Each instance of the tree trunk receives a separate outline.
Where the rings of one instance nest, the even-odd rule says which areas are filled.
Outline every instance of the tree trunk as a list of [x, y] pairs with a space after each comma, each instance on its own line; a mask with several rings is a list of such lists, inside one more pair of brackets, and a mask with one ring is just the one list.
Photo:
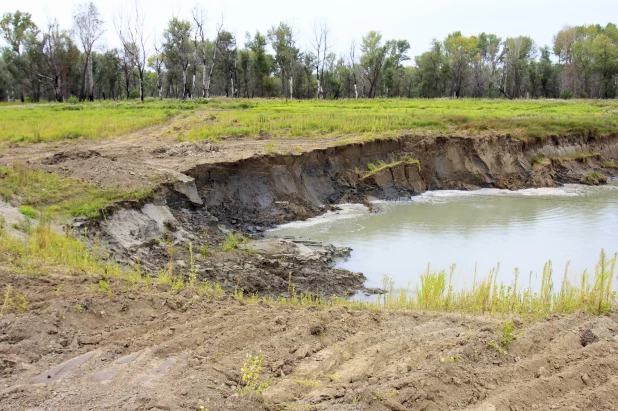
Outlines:
[[[80, 91], [79, 100], [79, 101], [83, 101], [85, 99], [86, 89], [86, 78], [88, 67], [89, 57], [90, 59], [89, 54], [86, 54], [86, 62], [84, 66], [82, 77], [82, 86]], [[23, 101], [23, 93], [22, 95], [22, 103]]]
[[94, 99], [94, 82], [93, 73], [92, 60], [90, 57], [88, 60], [88, 73], [89, 77], [88, 82], [89, 82], [88, 97], [89, 101], [93, 101]]

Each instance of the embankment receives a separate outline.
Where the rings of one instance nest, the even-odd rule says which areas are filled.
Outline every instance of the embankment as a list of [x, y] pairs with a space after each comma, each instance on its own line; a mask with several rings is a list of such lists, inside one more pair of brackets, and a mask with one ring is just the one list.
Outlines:
[[[368, 197], [383, 199], [397, 199], [429, 190], [458, 189], [470, 190], [485, 187], [515, 189], [556, 185], [569, 182], [579, 182], [585, 174], [594, 171], [609, 174], [618, 173], [617, 169], [603, 166], [618, 158], [618, 134], [602, 138], [574, 137], [567, 138], [554, 137], [532, 143], [528, 143], [505, 136], [473, 138], [467, 137], [409, 137], [333, 147], [297, 154], [279, 154], [261, 155], [230, 163], [202, 164], [185, 172], [195, 180], [195, 191], [190, 197], [177, 190], [170, 190], [166, 197], [172, 208], [190, 207], [205, 212], [230, 225], [250, 230], [252, 226], [267, 226], [314, 216], [324, 211], [324, 205], [348, 202], [361, 202]], [[579, 153], [599, 153], [586, 159], [576, 158]]]

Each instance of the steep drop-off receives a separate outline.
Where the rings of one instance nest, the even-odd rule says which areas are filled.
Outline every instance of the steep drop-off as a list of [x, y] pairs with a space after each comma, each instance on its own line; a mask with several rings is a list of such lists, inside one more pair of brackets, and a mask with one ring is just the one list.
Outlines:
[[[599, 139], [585, 137], [573, 138], [556, 137], [532, 143], [528, 143], [505, 136], [472, 138], [468, 137], [407, 137], [334, 147], [297, 154], [275, 154], [256, 156], [236, 162], [199, 165], [185, 173], [195, 179], [195, 189], [169, 190], [166, 196], [172, 208], [189, 207], [214, 216], [220, 221], [242, 228], [271, 225], [317, 215], [325, 209], [324, 205], [348, 202], [362, 202], [367, 198], [396, 199], [430, 190], [449, 189], [472, 189], [487, 187], [515, 189], [556, 185], [569, 182], [579, 182], [586, 173], [594, 171], [612, 175], [617, 172], [610, 161], [618, 159], [618, 134]], [[578, 158], [578, 153], [599, 153], [587, 158]]]

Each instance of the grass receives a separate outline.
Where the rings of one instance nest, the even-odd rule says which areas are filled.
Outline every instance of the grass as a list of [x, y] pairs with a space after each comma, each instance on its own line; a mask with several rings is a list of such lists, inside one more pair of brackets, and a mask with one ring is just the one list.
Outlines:
[[369, 163], [367, 166], [369, 171], [367, 172], [361, 173], [362, 175], [361, 179], [365, 179], [370, 177], [374, 175], [383, 170], [395, 167], [399, 165], [406, 164], [416, 165], [420, 173], [421, 169], [420, 161], [416, 159], [410, 158], [403, 158], [405, 159], [397, 160], [393, 161], [390, 163], [379, 162], [378, 164]]
[[[241, 288], [227, 294], [219, 284], [191, 279], [192, 266], [181, 273], [173, 267], [160, 271], [155, 278], [142, 272], [140, 266], [123, 267], [113, 261], [105, 259], [96, 243], [91, 251], [69, 231], [64, 234], [55, 233], [44, 220], [32, 229], [23, 241], [0, 231], [0, 262], [18, 274], [34, 276], [57, 272], [92, 276], [98, 283], [96, 288], [112, 297], [111, 280], [123, 281], [126, 289], [147, 289], [153, 282], [166, 286], [171, 293], [192, 289], [200, 296], [213, 297], [228, 295], [249, 303], [263, 302], [272, 305], [329, 307], [336, 306], [374, 311], [387, 310], [421, 310], [493, 315], [518, 315], [532, 319], [540, 319], [554, 313], [572, 313], [580, 310], [598, 315], [615, 311], [617, 300], [613, 284], [617, 255], [610, 258], [602, 251], [593, 275], [585, 272], [571, 281], [567, 265], [560, 290], [554, 290], [552, 263], [548, 261], [543, 270], [540, 290], [519, 287], [517, 270], [512, 283], [507, 285], [497, 282], [497, 270], [492, 270], [486, 278], [474, 282], [471, 288], [454, 290], [452, 286], [454, 266], [449, 272], [427, 270], [421, 277], [421, 285], [414, 290], [395, 289], [391, 279], [384, 277], [384, 287], [388, 292], [375, 302], [345, 298], [335, 296], [327, 298], [306, 293], [297, 294], [291, 280], [288, 295], [284, 296], [261, 296], [257, 294], [245, 294]], [[503, 336], [513, 332], [506, 330]]]
[[584, 177], [585, 181], [590, 185], [599, 185], [602, 181], [606, 181], [607, 179], [602, 173], [596, 172], [588, 172]]
[[160, 102], [154, 101], [144, 104], [133, 102], [110, 102], [81, 103], [78, 105], [57, 103], [4, 105], [0, 106], [0, 143], [18, 143], [27, 144], [63, 140], [72, 140], [80, 138], [101, 139], [120, 135], [146, 127], [162, 123], [181, 112], [194, 109], [195, 105], [172, 101]]
[[55, 174], [31, 169], [16, 163], [13, 167], [0, 167], [0, 200], [9, 201], [15, 197], [19, 197], [21, 204], [19, 211], [24, 215], [31, 218], [37, 218], [40, 212], [44, 214], [62, 216], [79, 216], [94, 217], [98, 216], [101, 210], [118, 200], [137, 200], [151, 195], [150, 190], [121, 190], [109, 188], [105, 189], [92, 184], [80, 182], [74, 179], [61, 177]]
[[46, 104], [0, 105], [0, 142], [31, 143], [82, 138], [100, 139], [120, 135], [152, 125], [160, 124], [178, 114], [186, 117], [182, 128], [169, 130], [168, 134], [183, 141], [216, 140], [229, 137], [256, 138], [267, 135], [273, 138], [322, 138], [347, 136], [365, 138], [388, 138], [406, 134], [425, 135], [467, 135], [471, 136], [505, 134], [525, 140], [542, 138], [552, 135], [564, 136], [572, 135], [602, 136], [618, 130], [618, 102], [590, 100], [543, 100], [423, 99], [395, 99], [316, 101], [289, 101], [277, 99], [219, 99], [209, 100], [198, 99], [185, 102], [174, 100], [150, 100], [143, 104], [129, 101], [70, 104], [50, 103]]
[[561, 159], [578, 161], [580, 162], [584, 162], [589, 159], [592, 158], [600, 159], [601, 157], [600, 153], [596, 152], [580, 152], [582, 153], [577, 153], [561, 157]]

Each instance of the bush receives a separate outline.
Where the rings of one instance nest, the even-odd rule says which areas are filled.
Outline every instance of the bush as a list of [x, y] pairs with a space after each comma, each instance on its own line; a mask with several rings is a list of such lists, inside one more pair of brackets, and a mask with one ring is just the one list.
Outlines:
[[75, 96], [71, 95], [66, 101], [70, 104], [77, 104], [79, 103], [79, 99]]
[[565, 90], [560, 93], [560, 98], [563, 99], [568, 100], [573, 98], [574, 96], [573, 92], [569, 90]]

